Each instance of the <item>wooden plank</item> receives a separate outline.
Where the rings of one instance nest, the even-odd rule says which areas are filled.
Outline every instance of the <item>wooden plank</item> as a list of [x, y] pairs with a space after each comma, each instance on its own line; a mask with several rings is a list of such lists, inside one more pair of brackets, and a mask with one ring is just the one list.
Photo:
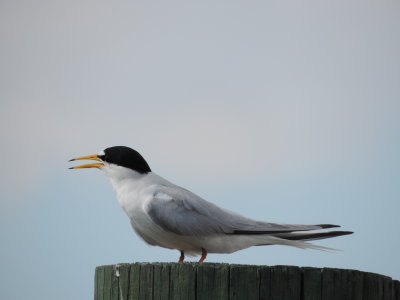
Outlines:
[[97, 297], [98, 292], [97, 288], [98, 282], [98, 268], [97, 266], [95, 270], [94, 283], [94, 298], [95, 300], [98, 299], [98, 295]]
[[139, 300], [140, 294], [139, 296], [140, 280], [140, 263], [130, 264], [129, 286], [129, 290], [128, 299], [131, 300]]
[[371, 273], [365, 273], [364, 276], [364, 287], [363, 292], [364, 300], [370, 300], [383, 299], [383, 283], [382, 276], [377, 274]]
[[351, 283], [350, 278], [351, 274], [346, 270], [328, 268], [324, 268], [322, 272], [322, 298], [328, 300], [334, 300], [338, 299], [345, 300], [351, 300], [353, 292]]
[[118, 300], [128, 300], [129, 291], [129, 287], [130, 265], [128, 264], [120, 264], [118, 269], [119, 273], [119, 296]]
[[270, 267], [266, 266], [261, 266], [258, 271], [259, 275], [259, 299], [262, 300], [270, 300], [271, 298], [271, 271]]
[[395, 280], [394, 282], [393, 280], [393, 294], [392, 296], [393, 300], [400, 300], [400, 281]]
[[95, 273], [95, 288], [94, 299], [97, 300], [103, 300], [103, 294], [104, 276], [104, 267], [102, 266], [100, 266], [96, 268]]
[[153, 299], [156, 300], [167, 300], [171, 298], [169, 298], [170, 290], [169, 292], [170, 286], [170, 264], [160, 263], [155, 263], [154, 266], [153, 273], [154, 271], [153, 290]]
[[111, 290], [111, 299], [116, 300], [120, 299], [119, 294], [119, 275], [120, 277], [119, 269], [119, 265], [113, 265], [112, 267], [112, 271]]
[[341, 270], [349, 273], [349, 279], [351, 287], [351, 299], [354, 300], [363, 300], [364, 298], [363, 292], [364, 288], [364, 272], [362, 272], [354, 270]]
[[386, 276], [382, 276], [383, 284], [383, 300], [392, 300], [393, 294], [393, 282], [392, 278]]
[[104, 266], [104, 275], [103, 294], [103, 300], [111, 300], [111, 291], [112, 279], [113, 267], [112, 265], [110, 266]]
[[301, 300], [301, 281], [302, 273], [300, 268], [292, 266], [275, 266], [271, 268], [271, 299], [276, 300]]
[[153, 265], [149, 263], [145, 263], [140, 265], [140, 277], [139, 292], [139, 296], [140, 300], [152, 300], [153, 298]]
[[170, 299], [179, 300], [184, 300], [195, 299], [196, 291], [195, 292], [196, 282], [196, 263], [176, 263], [171, 265], [170, 282]]
[[197, 270], [197, 284], [196, 286], [197, 300], [229, 300], [229, 269], [228, 265], [224, 264], [216, 264], [204, 263], [198, 265]]
[[304, 267], [306, 268], [302, 268], [303, 277], [302, 300], [322, 300], [322, 272], [320, 268], [314, 268]]
[[229, 294], [229, 299], [234, 300], [238, 299], [239, 300], [243, 299], [250, 300], [255, 299], [259, 300], [259, 287], [258, 266], [250, 266], [232, 265], [230, 269]]

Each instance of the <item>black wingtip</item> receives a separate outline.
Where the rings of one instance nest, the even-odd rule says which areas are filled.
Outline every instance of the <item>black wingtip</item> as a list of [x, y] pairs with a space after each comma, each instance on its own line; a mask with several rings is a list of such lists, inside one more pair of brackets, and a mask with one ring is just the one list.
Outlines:
[[315, 240], [329, 238], [331, 238], [346, 235], [352, 234], [355, 232], [349, 231], [332, 231], [330, 232], [325, 232], [307, 233], [298, 235], [288, 236], [281, 236], [277, 235], [277, 237], [282, 238], [288, 240], [301, 240], [299, 241]]
[[322, 229], [335, 228], [341, 227], [342, 226], [331, 224], [318, 224], [320, 225], [316, 225], [318, 226], [322, 228]]
[[343, 233], [342, 231], [343, 235], [347, 235], [355, 233], [352, 231], [343, 231]]

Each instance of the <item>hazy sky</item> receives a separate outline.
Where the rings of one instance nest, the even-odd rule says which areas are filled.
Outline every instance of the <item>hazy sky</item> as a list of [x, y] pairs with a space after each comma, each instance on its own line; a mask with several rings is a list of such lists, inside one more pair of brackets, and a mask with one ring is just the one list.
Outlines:
[[141, 261], [177, 261], [179, 252], [148, 246], [135, 236], [104, 175], [96, 170], [70, 171], [67, 160], [76, 156], [95, 153], [108, 146], [127, 145], [141, 152], [155, 172], [219, 205], [257, 219], [290, 223], [333, 223], [355, 231], [354, 235], [318, 242], [322, 245], [344, 250], [334, 253], [278, 247], [256, 247], [229, 255], [210, 254], [207, 261], [267, 265], [285, 264], [289, 265], [349, 268], [379, 273], [399, 279], [400, 228], [400, 5], [397, 1], [146, 1], [35, 1], [1, 0], [0, 6], [0, 130], [2, 167], [0, 171], [0, 299], [87, 299], [92, 297], [94, 268], [98, 265]]

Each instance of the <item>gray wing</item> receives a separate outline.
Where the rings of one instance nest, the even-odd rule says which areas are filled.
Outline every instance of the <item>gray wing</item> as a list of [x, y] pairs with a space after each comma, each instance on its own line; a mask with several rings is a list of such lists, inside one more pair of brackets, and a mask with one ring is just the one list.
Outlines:
[[287, 233], [295, 231], [306, 231], [324, 228], [339, 227], [336, 225], [323, 224], [319, 225], [300, 225], [276, 223], [271, 223], [253, 220], [242, 216], [233, 212], [223, 209], [178, 186], [163, 186], [153, 194], [153, 198], [148, 204], [146, 208], [147, 212], [154, 222], [165, 230], [171, 232], [181, 235], [196, 236], [223, 234], [272, 234]]

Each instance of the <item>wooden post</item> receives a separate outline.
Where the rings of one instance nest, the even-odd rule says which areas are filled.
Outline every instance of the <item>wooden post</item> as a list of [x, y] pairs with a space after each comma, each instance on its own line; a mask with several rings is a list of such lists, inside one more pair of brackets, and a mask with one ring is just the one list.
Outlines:
[[382, 275], [353, 270], [288, 266], [256, 266], [209, 263], [134, 263], [103, 266], [97, 267], [95, 273], [95, 283], [94, 300], [103, 300], [212, 300], [216, 299], [223, 300], [346, 300], [400, 300], [400, 282]]

